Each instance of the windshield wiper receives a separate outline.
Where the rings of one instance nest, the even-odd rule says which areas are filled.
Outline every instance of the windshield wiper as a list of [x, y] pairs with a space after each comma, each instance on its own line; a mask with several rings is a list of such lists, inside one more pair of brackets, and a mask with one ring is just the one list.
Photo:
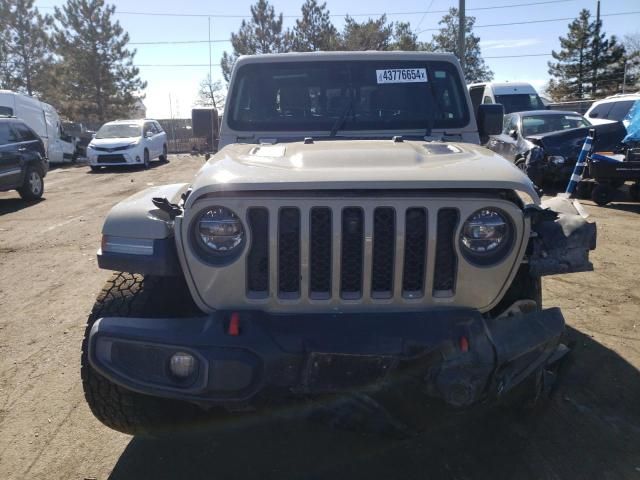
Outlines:
[[341, 129], [345, 122], [347, 117], [353, 108], [353, 100], [351, 94], [349, 97], [349, 103], [341, 113], [340, 116], [333, 125], [330, 131], [329, 137], [335, 137], [339, 129]]

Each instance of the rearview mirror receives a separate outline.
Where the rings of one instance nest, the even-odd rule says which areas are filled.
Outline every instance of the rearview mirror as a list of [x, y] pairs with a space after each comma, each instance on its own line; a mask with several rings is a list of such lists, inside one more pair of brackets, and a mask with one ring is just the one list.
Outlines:
[[518, 138], [518, 134], [516, 129], [511, 129], [509, 132], [509, 136], [513, 138], [513, 139], [517, 139]]
[[152, 138], [154, 135], [155, 134], [151, 131], [147, 131], [145, 135], [146, 138]]
[[486, 139], [491, 135], [497, 135], [501, 133], [503, 124], [504, 108], [502, 104], [482, 104], [478, 106], [476, 119], [479, 133], [481, 139], [481, 143], [485, 143]]

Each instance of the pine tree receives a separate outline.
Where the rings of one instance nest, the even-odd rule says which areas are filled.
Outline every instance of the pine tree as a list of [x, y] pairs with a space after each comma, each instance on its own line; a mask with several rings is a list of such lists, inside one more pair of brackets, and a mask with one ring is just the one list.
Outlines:
[[592, 74], [592, 51], [594, 32], [594, 26], [590, 19], [590, 13], [587, 9], [583, 9], [577, 18], [568, 25], [569, 31], [566, 37], [559, 37], [561, 48], [560, 52], [552, 51], [552, 55], [556, 62], [548, 62], [549, 73], [553, 78], [547, 89], [548, 94], [556, 101], [582, 99], [590, 90]]
[[627, 55], [624, 46], [619, 44], [615, 36], [607, 37], [602, 30], [602, 23], [596, 20], [592, 22], [589, 10], [583, 9], [575, 20], [568, 25], [569, 30], [566, 37], [560, 37], [561, 52], [551, 52], [555, 62], [549, 62], [549, 73], [553, 78], [547, 89], [552, 98], [557, 101], [575, 100], [588, 97], [599, 98], [621, 92]]
[[229, 54], [225, 51], [221, 60], [221, 65], [224, 79], [229, 82], [233, 66], [238, 56], [243, 55], [273, 53], [281, 53], [289, 50], [291, 40], [289, 34], [282, 32], [283, 18], [281, 13], [276, 16], [274, 8], [267, 0], [258, 0], [258, 2], [250, 8], [252, 18], [248, 21], [243, 20], [238, 33], [231, 33], [231, 40], [233, 53]]
[[330, 18], [330, 13], [326, 7], [326, 3], [318, 4], [316, 0], [306, 0], [301, 9], [302, 13], [302, 18], [297, 20], [292, 32], [292, 50], [301, 52], [310, 51], [326, 51], [337, 50], [339, 43], [339, 39], [337, 31]]
[[[597, 41], [598, 44], [597, 57], [594, 52], [592, 67], [591, 94], [592, 98], [598, 98], [607, 96], [622, 92], [622, 84], [624, 80], [625, 72], [625, 63], [627, 59], [625, 46], [617, 42], [617, 37], [613, 36], [607, 38], [603, 32]], [[634, 81], [630, 77], [629, 81]]]
[[414, 51], [419, 50], [423, 50], [424, 46], [418, 41], [417, 36], [411, 29], [410, 24], [406, 22], [398, 22], [394, 24], [394, 33], [393, 35], [394, 39], [390, 47], [393, 50]]
[[52, 18], [47, 15], [41, 15], [37, 8], [33, 6], [34, 0], [0, 0], [0, 17], [2, 17], [0, 40], [3, 44], [0, 48], [0, 58], [3, 63], [2, 83], [7, 87], [30, 95], [41, 94], [46, 88], [50, 77], [52, 58], [49, 33], [52, 23]]
[[[475, 23], [475, 17], [471, 16], [465, 16], [465, 45], [464, 74], [467, 82], [471, 83], [476, 82], [489, 81], [493, 79], [493, 73], [490, 68], [486, 65], [481, 55], [480, 38], [473, 33], [473, 27]], [[446, 52], [459, 55], [458, 33], [459, 25], [458, 9], [454, 8], [450, 8], [448, 13], [439, 21], [440, 29], [438, 33], [434, 35], [428, 49], [434, 51]]]
[[343, 31], [341, 35], [341, 44], [340, 49], [349, 51], [370, 50], [389, 50], [393, 41], [393, 23], [387, 24], [386, 15], [382, 15], [379, 19], [375, 20], [371, 19], [360, 23], [350, 16], [346, 17]]
[[126, 48], [130, 38], [117, 21], [113, 21], [112, 17], [115, 11], [115, 6], [105, 5], [104, 0], [68, 0], [62, 8], [55, 7], [55, 17], [57, 21], [54, 38], [57, 52], [61, 60], [59, 69], [58, 106], [62, 113], [71, 118], [84, 121], [107, 121], [118, 117], [127, 116], [146, 85], [139, 77], [139, 70], [133, 64], [135, 52]]

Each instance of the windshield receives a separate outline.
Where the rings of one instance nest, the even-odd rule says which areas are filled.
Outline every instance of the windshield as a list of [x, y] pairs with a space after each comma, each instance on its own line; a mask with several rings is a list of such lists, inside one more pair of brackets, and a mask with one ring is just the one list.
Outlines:
[[454, 65], [448, 62], [368, 61], [316, 61], [304, 62], [250, 64], [240, 68], [234, 82], [235, 87], [231, 95], [228, 124], [232, 129], [244, 131], [323, 131], [328, 134], [333, 131], [377, 130], [424, 130], [431, 128], [465, 127], [469, 121], [465, 91]]
[[142, 127], [138, 124], [105, 124], [100, 128], [96, 134], [96, 138], [100, 139], [107, 138], [121, 138], [140, 137], [142, 134]]
[[522, 111], [540, 110], [545, 108], [545, 106], [538, 96], [537, 94], [510, 94], [506, 95], [495, 95], [496, 102], [503, 105], [505, 113], [510, 113]]
[[522, 130], [524, 136], [540, 134], [574, 128], [585, 127], [591, 124], [580, 115], [560, 114], [545, 114], [541, 115], [522, 116]]

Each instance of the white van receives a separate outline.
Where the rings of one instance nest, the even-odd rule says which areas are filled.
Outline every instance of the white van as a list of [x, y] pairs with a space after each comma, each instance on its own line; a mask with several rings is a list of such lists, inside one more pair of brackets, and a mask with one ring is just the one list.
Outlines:
[[0, 90], [0, 116], [14, 116], [24, 122], [39, 135], [44, 144], [46, 153], [50, 164], [66, 162], [75, 160], [76, 149], [75, 140], [65, 135], [62, 128], [62, 123], [58, 114], [54, 107], [33, 97], [6, 90]]
[[546, 108], [535, 89], [529, 83], [519, 82], [488, 82], [486, 83], [479, 83], [469, 84], [468, 87], [474, 111], [477, 110], [478, 105], [483, 104], [499, 103], [503, 105], [506, 114], [522, 111], [542, 110]]

